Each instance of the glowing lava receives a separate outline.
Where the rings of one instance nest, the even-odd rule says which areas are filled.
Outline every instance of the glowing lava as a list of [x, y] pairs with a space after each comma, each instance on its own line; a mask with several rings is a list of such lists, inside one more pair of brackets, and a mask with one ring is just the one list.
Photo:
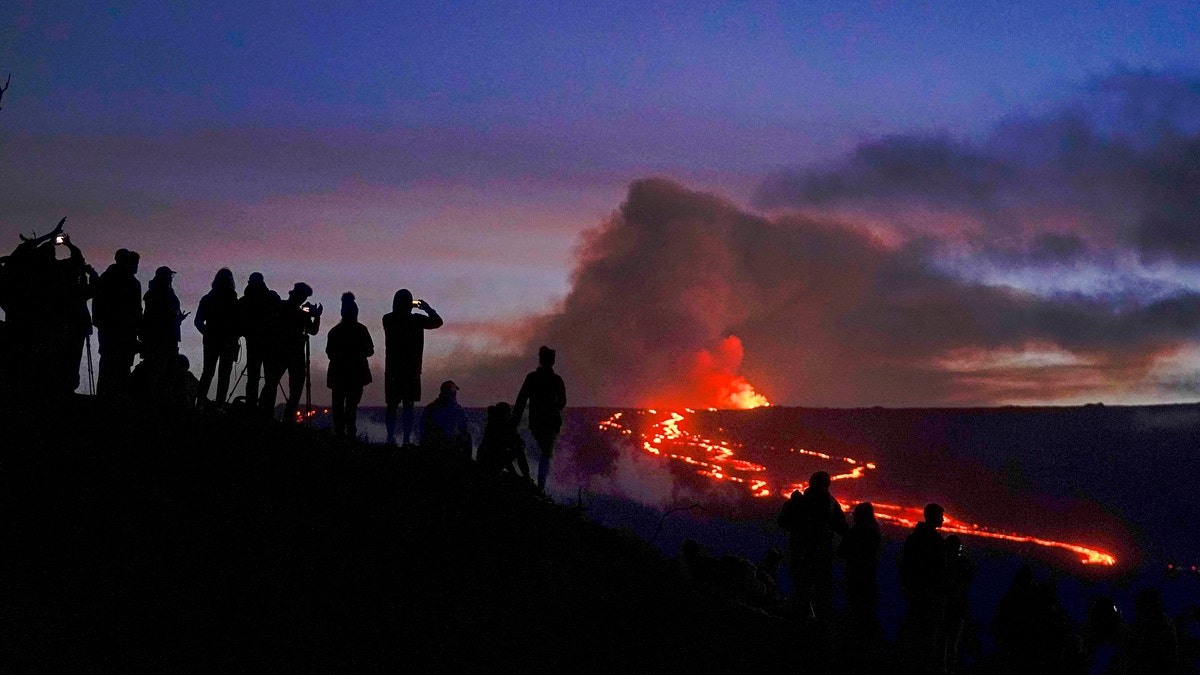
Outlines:
[[[735, 453], [740, 446], [727, 441], [704, 438], [685, 430], [681, 425], [688, 417], [673, 411], [651, 425], [648, 432], [637, 432], [623, 422], [626, 413], [617, 412], [599, 424], [599, 430], [640, 437], [642, 449], [649, 454], [694, 466], [698, 474], [709, 479], [745, 485], [753, 497], [764, 498], [773, 494], [767, 475], [767, 467], [736, 458]], [[947, 532], [1066, 550], [1079, 556], [1081, 563], [1114, 566], [1117, 560], [1110, 553], [1080, 545], [998, 530], [987, 526], [959, 521], [947, 515], [942, 529]], [[877, 469], [877, 464], [801, 448], [789, 448], [787, 452], [804, 455], [831, 462], [844, 470], [830, 470], [833, 480], [856, 480]], [[884, 522], [911, 528], [922, 519], [922, 507], [891, 505], [872, 501], [878, 519]], [[805, 481], [779, 486], [778, 493], [785, 497], [793, 490], [807, 489]], [[632, 414], [661, 417], [656, 410], [646, 410]], [[849, 511], [855, 503], [838, 501], [844, 511]], [[686, 415], [694, 414], [694, 410], [686, 409]]]

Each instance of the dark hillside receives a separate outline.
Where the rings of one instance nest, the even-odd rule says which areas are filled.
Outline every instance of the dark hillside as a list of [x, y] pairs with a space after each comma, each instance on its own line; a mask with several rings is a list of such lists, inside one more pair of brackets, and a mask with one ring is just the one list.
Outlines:
[[549, 502], [518, 483], [479, 474], [474, 466], [397, 450], [338, 442], [319, 432], [222, 416], [112, 413], [90, 398], [77, 398], [50, 415], [14, 414], [3, 421], [0, 451], [0, 496], [3, 518], [0, 656], [8, 671], [67, 669], [76, 671], [293, 669], [321, 671], [404, 667], [536, 671], [568, 669], [586, 672], [763, 670], [798, 665], [785, 657], [803, 654], [794, 626], [701, 592], [646, 543], [588, 522], [576, 510]]

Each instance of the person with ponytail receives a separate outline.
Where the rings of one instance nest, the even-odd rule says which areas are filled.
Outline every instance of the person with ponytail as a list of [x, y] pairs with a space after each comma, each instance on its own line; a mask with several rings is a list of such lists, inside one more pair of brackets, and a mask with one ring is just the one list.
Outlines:
[[341, 321], [328, 332], [326, 351], [329, 361], [327, 385], [332, 391], [332, 410], [334, 434], [357, 438], [357, 409], [362, 397], [364, 386], [373, 381], [367, 359], [374, 354], [373, 342], [367, 328], [357, 320], [359, 311], [353, 293], [347, 292], [342, 295], [341, 308]]

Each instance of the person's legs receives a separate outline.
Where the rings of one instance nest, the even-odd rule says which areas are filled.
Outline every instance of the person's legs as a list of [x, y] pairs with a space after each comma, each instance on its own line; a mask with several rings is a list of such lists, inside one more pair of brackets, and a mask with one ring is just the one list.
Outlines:
[[80, 382], [79, 373], [82, 363], [84, 345], [86, 340], [86, 334], [71, 335], [68, 339], [67, 348], [64, 362], [63, 387], [66, 393], [71, 393], [78, 389]]
[[305, 379], [306, 375], [303, 354], [296, 358], [291, 358], [287, 368], [289, 379], [289, 387], [288, 398], [284, 413], [284, 420], [293, 420], [297, 411], [299, 402], [304, 390]]
[[263, 382], [263, 386], [258, 403], [262, 415], [269, 418], [273, 415], [276, 399], [276, 393], [283, 374], [286, 370], [286, 363], [272, 359], [267, 359], [264, 363], [265, 376]]
[[538, 476], [538, 487], [544, 490], [546, 485], [550, 470], [550, 466], [556, 440], [557, 434], [544, 430], [531, 431], [540, 452]]
[[247, 382], [245, 393], [247, 402], [252, 403], [258, 399], [259, 393], [260, 374], [264, 369], [263, 347], [256, 341], [251, 341], [248, 337], [246, 348], [247, 355], [246, 370], [246, 378]]
[[409, 445], [411, 437], [415, 414], [414, 409], [414, 401], [405, 399], [402, 404], [403, 445]]
[[210, 387], [216, 368], [220, 353], [219, 348], [215, 345], [205, 343], [203, 346], [203, 360], [202, 373], [199, 380], [198, 395], [198, 400], [207, 400]]
[[[215, 401], [223, 405], [227, 398], [236, 350], [236, 344], [232, 347], [225, 345], [220, 351], [217, 367], [217, 388]], [[205, 392], [208, 390], [202, 387], [201, 391]]]
[[354, 387], [345, 392], [345, 427], [347, 435], [353, 439], [357, 439], [358, 435], [357, 423], [356, 422], [358, 406], [361, 400], [363, 393], [363, 387]]
[[385, 422], [387, 438], [386, 444], [390, 446], [395, 444], [395, 436], [396, 414], [399, 402], [395, 400], [389, 399], [386, 401], [385, 414]]
[[346, 390], [340, 387], [334, 387], [331, 391], [331, 409], [333, 424], [333, 431], [335, 435], [342, 435], [345, 430], [345, 422]]

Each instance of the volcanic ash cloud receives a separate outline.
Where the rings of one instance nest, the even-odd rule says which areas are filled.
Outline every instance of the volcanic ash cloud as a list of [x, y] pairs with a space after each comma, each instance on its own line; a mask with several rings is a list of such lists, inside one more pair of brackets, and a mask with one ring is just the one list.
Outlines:
[[[713, 195], [688, 190], [667, 180], [651, 179], [632, 183], [626, 201], [611, 219], [585, 237], [570, 292], [557, 312], [530, 321], [521, 357], [465, 359], [471, 388], [503, 399], [532, 365], [538, 344], [555, 346], [573, 405], [676, 405], [732, 407], [727, 391], [739, 379], [775, 403], [819, 405], [922, 405], [999, 402], [1033, 396], [1048, 400], [1101, 393], [1148, 376], [1160, 356], [1183, 348], [1200, 323], [1200, 296], [1188, 294], [1132, 306], [1084, 296], [1043, 296], [1006, 286], [962, 279], [943, 270], [923, 239], [896, 243], [882, 238], [854, 222], [786, 214], [770, 218], [748, 213]], [[696, 371], [707, 361], [712, 377]]]

